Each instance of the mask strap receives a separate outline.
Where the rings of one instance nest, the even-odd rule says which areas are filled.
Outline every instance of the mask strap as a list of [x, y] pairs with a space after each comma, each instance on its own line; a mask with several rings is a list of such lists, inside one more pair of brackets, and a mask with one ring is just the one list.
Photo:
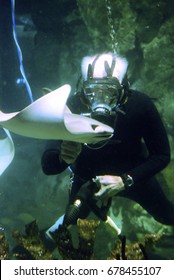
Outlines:
[[92, 64], [89, 64], [88, 66], [87, 79], [92, 79], [93, 77], [93, 69]]
[[116, 62], [113, 58], [112, 60], [111, 69], [110, 67], [111, 71], [111, 74], [112, 76], [115, 68]]
[[110, 68], [108, 63], [106, 60], [104, 63], [105, 70], [108, 78], [111, 78], [112, 76], [111, 68]]
[[[91, 73], [91, 78], [93, 78], [94, 69], [96, 61], [97, 61], [100, 56], [101, 55], [97, 55], [93, 61], [92, 64], [91, 64], [87, 67], [90, 68], [88, 67], [92, 68], [90, 70], [91, 71], [90, 75]], [[90, 66], [90, 65], [91, 65], [92, 66]], [[89, 70], [89, 69], [88, 69], [88, 70]]]

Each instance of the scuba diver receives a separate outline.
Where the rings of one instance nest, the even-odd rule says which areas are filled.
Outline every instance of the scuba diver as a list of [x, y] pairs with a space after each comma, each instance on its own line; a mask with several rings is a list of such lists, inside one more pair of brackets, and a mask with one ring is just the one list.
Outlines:
[[73, 113], [81, 114], [98, 120], [110, 126], [114, 129], [114, 133], [110, 139], [104, 142], [100, 142], [94, 145], [90, 144], [83, 144], [66, 141], [50, 141], [42, 156], [41, 161], [43, 172], [48, 175], [52, 175], [60, 173], [70, 166], [72, 170], [71, 186], [68, 204], [64, 215], [58, 219], [54, 225], [47, 230], [48, 236], [54, 232], [62, 223], [68, 226], [72, 224], [76, 224], [78, 218], [85, 219], [92, 211], [101, 220], [106, 221], [108, 217], [107, 214], [111, 205], [113, 196], [118, 196], [128, 198], [138, 203], [152, 216], [159, 222], [168, 225], [174, 225], [174, 205], [168, 200], [155, 176], [158, 173], [166, 167], [170, 161], [170, 148], [166, 131], [159, 114], [151, 98], [144, 94], [138, 91], [130, 89], [128, 81], [126, 77], [127, 67], [127, 60], [118, 56], [110, 53], [91, 57], [87, 57], [83, 59], [82, 64], [83, 81], [82, 90], [69, 98], [67, 105]]

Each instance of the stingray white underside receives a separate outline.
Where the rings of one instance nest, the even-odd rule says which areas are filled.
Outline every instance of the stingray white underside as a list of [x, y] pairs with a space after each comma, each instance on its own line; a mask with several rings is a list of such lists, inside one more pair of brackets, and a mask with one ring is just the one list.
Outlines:
[[5, 135], [7, 136], [2, 139], [0, 139], [0, 175], [2, 174], [12, 161], [14, 157], [15, 151], [14, 144], [10, 134], [8, 130], [4, 129], [3, 128], [4, 134]]
[[[109, 126], [103, 124], [93, 119], [72, 113], [67, 106], [66, 103], [71, 90], [70, 85], [65, 85], [57, 89], [40, 98], [19, 112], [9, 113], [4, 113], [0, 110], [0, 125], [6, 129], [6, 140], [3, 144], [4, 150], [5, 152], [5, 143], [7, 147], [6, 152], [12, 160], [14, 156], [14, 147], [13, 142], [9, 133], [7, 130], [20, 135], [33, 138], [51, 140], [62, 140], [73, 141], [83, 143], [97, 143], [101, 141], [109, 139], [113, 133], [113, 129]], [[0, 175], [10, 163], [10, 161], [5, 162], [5, 160], [0, 158], [1, 163], [0, 168]], [[3, 140], [5, 139], [0, 140], [0, 148]]]

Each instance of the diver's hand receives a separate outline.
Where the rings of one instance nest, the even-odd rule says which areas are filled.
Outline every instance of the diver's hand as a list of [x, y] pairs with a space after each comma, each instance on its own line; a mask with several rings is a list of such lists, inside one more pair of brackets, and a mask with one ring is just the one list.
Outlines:
[[124, 184], [121, 177], [117, 176], [107, 175], [103, 175], [105, 176], [97, 176], [97, 180], [98, 179], [100, 184], [100, 188], [98, 192], [94, 194], [94, 197], [97, 199], [102, 200], [106, 200], [115, 195], [119, 192], [125, 189]]
[[62, 160], [66, 162], [68, 164], [72, 164], [76, 159], [80, 153], [82, 148], [82, 145], [80, 143], [69, 141], [62, 141], [60, 153], [60, 160]]

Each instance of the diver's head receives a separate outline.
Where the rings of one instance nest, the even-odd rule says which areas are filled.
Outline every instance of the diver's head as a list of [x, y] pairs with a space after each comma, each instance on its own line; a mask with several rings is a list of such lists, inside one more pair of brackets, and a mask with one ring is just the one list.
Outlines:
[[108, 54], [99, 55], [92, 57], [85, 57], [82, 62], [82, 71], [84, 79], [83, 86], [83, 91], [89, 107], [91, 112], [90, 115], [91, 117], [100, 121], [107, 124], [109, 119], [112, 115], [116, 113], [117, 108], [121, 106], [125, 99], [125, 91], [122, 82], [126, 72], [128, 64], [126, 60], [110, 53]]
[[91, 111], [91, 117], [100, 121], [101, 121], [105, 122], [105, 118], [107, 118], [112, 114], [115, 107], [117, 103], [118, 96], [120, 96], [122, 92], [122, 88], [117, 78], [113, 77], [111, 78], [93, 78], [86, 80], [83, 84], [83, 88], [85, 96], [88, 102], [88, 106], [90, 107]]

